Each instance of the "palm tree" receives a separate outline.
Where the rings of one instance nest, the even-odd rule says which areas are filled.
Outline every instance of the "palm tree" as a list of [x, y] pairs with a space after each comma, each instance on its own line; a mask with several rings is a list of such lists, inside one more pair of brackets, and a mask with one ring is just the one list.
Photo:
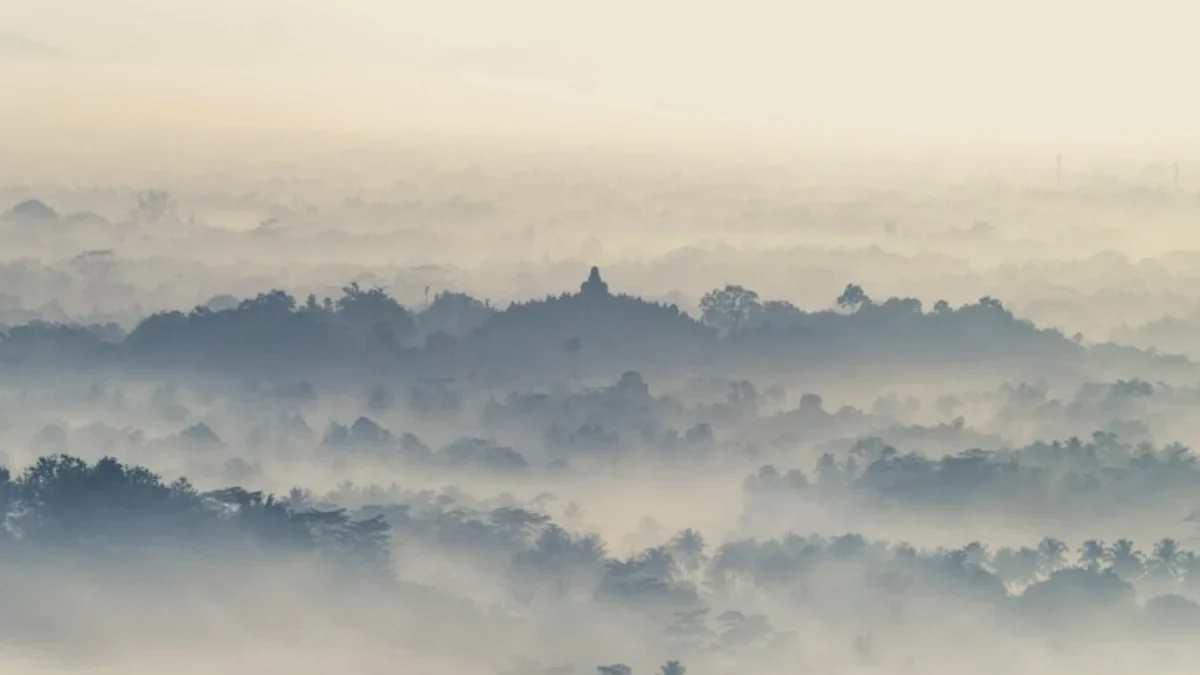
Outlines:
[[1180, 551], [1178, 558], [1178, 571], [1179, 577], [1190, 589], [1200, 588], [1200, 557], [1194, 551]]
[[1159, 578], [1174, 580], [1178, 574], [1182, 560], [1182, 552], [1177, 541], [1169, 538], [1164, 538], [1155, 544], [1149, 564], [1152, 573]]
[[669, 544], [669, 552], [676, 561], [684, 578], [690, 580], [694, 578], [708, 558], [704, 555], [705, 543], [703, 536], [695, 530], [688, 528], [676, 535]]
[[1142, 574], [1144, 569], [1143, 556], [1135, 547], [1133, 541], [1126, 539], [1118, 539], [1108, 550], [1108, 557], [1112, 571], [1125, 580], [1133, 580]]
[[672, 660], [660, 667], [661, 675], [686, 675], [687, 670], [678, 660]]
[[1096, 539], [1084, 541], [1079, 550], [1079, 564], [1085, 569], [1091, 572], [1098, 572], [1107, 556], [1104, 542]]
[[1042, 567], [1046, 574], [1052, 573], [1065, 565], [1065, 555], [1068, 550], [1067, 546], [1061, 541], [1050, 537], [1046, 537], [1039, 543], [1038, 548], [1039, 559]]

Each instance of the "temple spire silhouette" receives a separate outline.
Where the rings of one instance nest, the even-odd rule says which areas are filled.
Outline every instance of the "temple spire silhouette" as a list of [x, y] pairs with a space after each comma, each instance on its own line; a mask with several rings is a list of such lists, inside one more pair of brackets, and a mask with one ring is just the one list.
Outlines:
[[608, 284], [602, 280], [598, 267], [593, 266], [587, 280], [580, 286], [580, 295], [587, 297], [596, 297], [608, 295]]

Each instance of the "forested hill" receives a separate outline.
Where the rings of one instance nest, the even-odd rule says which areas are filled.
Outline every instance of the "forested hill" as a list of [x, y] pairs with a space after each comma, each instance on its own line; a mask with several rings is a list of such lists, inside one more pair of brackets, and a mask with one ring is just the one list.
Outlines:
[[215, 300], [187, 311], [161, 312], [148, 317], [127, 334], [113, 326], [36, 323], [5, 328], [0, 357], [4, 367], [39, 371], [67, 367], [173, 370], [240, 375], [300, 374], [342, 370], [459, 378], [487, 381], [527, 377], [558, 379], [638, 369], [662, 373], [733, 372], [807, 373], [835, 368], [842, 372], [940, 368], [995, 370], [1018, 368], [1031, 373], [1136, 364], [1137, 368], [1184, 374], [1192, 367], [1186, 360], [1105, 345], [1086, 347], [1080, 340], [1015, 317], [999, 300], [987, 297], [957, 308], [939, 300], [929, 309], [913, 298], [872, 299], [858, 286], [850, 284], [832, 307], [808, 312], [786, 302], [761, 300], [755, 292], [732, 284], [706, 294], [697, 318], [677, 308], [610, 291], [595, 268], [579, 292], [515, 303], [501, 311], [463, 294], [444, 292], [421, 311], [403, 307], [382, 288], [345, 287], [341, 298], [297, 298], [275, 289], [246, 300]]

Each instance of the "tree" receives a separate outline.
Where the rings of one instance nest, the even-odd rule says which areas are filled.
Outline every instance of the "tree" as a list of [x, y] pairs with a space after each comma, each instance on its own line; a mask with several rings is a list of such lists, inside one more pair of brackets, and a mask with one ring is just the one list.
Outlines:
[[882, 303], [881, 308], [898, 312], [918, 315], [922, 313], [923, 309], [921, 301], [915, 298], [898, 298], [894, 297], [888, 299]]
[[1041, 560], [1040, 552], [1036, 549], [1025, 547], [1014, 549], [1005, 547], [999, 550], [994, 559], [993, 564], [1000, 577], [1007, 583], [1022, 586], [1037, 581]]
[[1032, 585], [1020, 596], [1018, 603], [1034, 616], [1055, 621], [1090, 614], [1101, 616], [1114, 610], [1135, 608], [1135, 593], [1132, 585], [1112, 574], [1094, 574], [1081, 569], [1074, 568], [1057, 571], [1046, 580]]
[[844, 309], [852, 311], [856, 311], [861, 308], [872, 304], [872, 300], [864, 291], [862, 287], [856, 284], [848, 284], [841, 295], [836, 300], [838, 306]]
[[706, 560], [704, 553], [705, 543], [703, 536], [695, 530], [688, 528], [677, 534], [671, 541], [669, 545], [669, 553], [677, 563], [686, 577], [692, 577], [700, 570]]
[[599, 675], [631, 675], [632, 669], [628, 666], [624, 664], [612, 664], [614, 665], [602, 666], [598, 666], [597, 671]]
[[255, 298], [242, 300], [237, 306], [237, 310], [241, 312], [260, 312], [259, 316], [272, 317], [283, 314], [289, 314], [295, 310], [296, 302], [293, 296], [280, 289], [275, 289], [265, 293], [260, 293]]
[[776, 327], [785, 327], [793, 324], [804, 317], [804, 313], [790, 302], [771, 300], [763, 303], [761, 315], [761, 323]]
[[763, 310], [757, 293], [738, 285], [727, 285], [723, 288], [711, 291], [703, 296], [700, 303], [701, 314], [703, 322], [724, 332], [731, 332], [747, 326], [759, 318]]
[[1161, 578], [1171, 580], [1175, 579], [1180, 570], [1183, 559], [1182, 552], [1177, 541], [1169, 538], [1165, 538], [1155, 543], [1149, 565], [1152, 574]]
[[1068, 549], [1066, 545], [1061, 541], [1050, 537], [1046, 537], [1038, 544], [1038, 552], [1042, 567], [1047, 574], [1052, 573], [1065, 565], [1065, 555]]
[[1079, 550], [1079, 564], [1089, 571], [1094, 572], [1098, 572], [1106, 559], [1106, 549], [1104, 543], [1098, 540], [1093, 539], [1083, 542]]
[[497, 312], [482, 301], [464, 293], [443, 291], [437, 293], [432, 303], [418, 314], [417, 320], [421, 333], [431, 336], [440, 330], [459, 339], [480, 326]]
[[806, 411], [814, 413], [824, 413], [823, 404], [823, 399], [819, 394], [805, 393], [801, 397], [797, 408], [802, 411]]
[[1136, 550], [1134, 543], [1130, 540], [1122, 538], [1116, 541], [1109, 549], [1107, 558], [1111, 565], [1112, 571], [1123, 579], [1132, 580], [1141, 575], [1144, 570], [1144, 564], [1142, 554]]
[[660, 667], [661, 675], [686, 675], [687, 670], [678, 660], [672, 660]]
[[987, 567], [991, 559], [989, 550], [987, 545], [976, 541], [970, 543], [962, 549], [965, 564], [980, 568]]
[[37, 199], [29, 199], [17, 204], [10, 209], [6, 216], [14, 220], [32, 223], [40, 221], [50, 222], [59, 220], [60, 216], [54, 209]]
[[211, 551], [218, 555], [229, 554], [229, 546], [251, 541], [259, 547], [313, 554], [339, 566], [350, 565], [359, 573], [390, 575], [389, 525], [379, 517], [354, 520], [343, 510], [321, 511], [306, 507], [296, 494], [288, 500], [235, 487], [199, 494], [185, 478], [166, 485], [157, 475], [141, 467], [124, 465], [109, 457], [92, 464], [66, 454], [42, 457], [13, 483], [7, 471], [0, 468], [0, 497], [6, 510], [6, 531], [30, 549], [51, 543], [59, 553], [75, 551], [77, 555], [89, 556], [109, 550], [127, 551], [140, 546], [193, 546], [196, 552]]
[[984, 296], [978, 300], [977, 305], [980, 308], [1002, 312], [1006, 311], [1001, 301], [990, 296]]
[[363, 330], [381, 326], [402, 345], [412, 338], [416, 331], [416, 324], [411, 314], [385, 291], [383, 287], [374, 287], [364, 291], [356, 281], [343, 288], [343, 297], [336, 301], [337, 314], [340, 319]]
[[1178, 573], [1184, 584], [1193, 590], [1200, 587], [1200, 556], [1193, 551], [1181, 551], [1178, 560]]

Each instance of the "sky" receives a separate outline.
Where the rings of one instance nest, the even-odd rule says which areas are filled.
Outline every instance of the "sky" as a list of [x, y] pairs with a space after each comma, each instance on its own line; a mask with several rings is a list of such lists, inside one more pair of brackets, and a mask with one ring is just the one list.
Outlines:
[[[1191, 64], [1200, 62], [1200, 45], [1188, 35], [1200, 17], [1200, 7], [1183, 1], [1091, 2], [1072, 0], [989, 2], [849, 0], [837, 3], [748, 0], [739, 3], [613, 0], [602, 2], [451, 0], [432, 2], [269, 0], [185, 2], [181, 0], [8, 0], [0, 31], [62, 50], [77, 68], [102, 69], [104, 92], [91, 92], [95, 104], [114, 100], [118, 119], [132, 95], [183, 108], [198, 105], [232, 124], [358, 129], [394, 133], [433, 126], [507, 129], [568, 134], [589, 131], [671, 130], [736, 137], [820, 139], [830, 134], [951, 140], [1193, 143], [1200, 139], [1200, 96], [1190, 84]], [[21, 79], [10, 62], [6, 74], [32, 93], [47, 80], [44, 73]], [[59, 98], [33, 95], [25, 104], [30, 116]], [[69, 79], [56, 81], [58, 95], [76, 84]]]

